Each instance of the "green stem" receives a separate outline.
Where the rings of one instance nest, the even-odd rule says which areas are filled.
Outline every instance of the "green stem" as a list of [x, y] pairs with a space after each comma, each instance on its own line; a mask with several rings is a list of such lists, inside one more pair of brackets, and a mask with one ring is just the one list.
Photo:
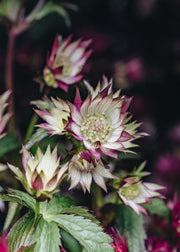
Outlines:
[[38, 116], [35, 112], [32, 117], [29, 125], [27, 130], [24, 142], [27, 143], [28, 139], [29, 140], [33, 133], [35, 124], [36, 124], [38, 120]]
[[35, 215], [35, 220], [38, 216], [40, 211], [40, 201], [36, 201]]
[[13, 114], [13, 115], [10, 120], [10, 122], [8, 125], [8, 132], [14, 134], [16, 133], [15, 116], [15, 111], [14, 104], [15, 106], [14, 97], [14, 89], [13, 76], [14, 78], [13, 67], [14, 53], [15, 39], [16, 37], [12, 31], [11, 29], [9, 32], [7, 51], [6, 56], [5, 75], [5, 84], [6, 90], [10, 90], [12, 91], [11, 95], [11, 99], [9, 100], [9, 104], [8, 108], [9, 112]]
[[99, 210], [104, 204], [103, 196], [102, 191], [102, 190], [97, 184], [93, 183], [92, 184], [92, 191], [91, 189], [92, 195], [92, 208], [96, 216], [99, 216]]

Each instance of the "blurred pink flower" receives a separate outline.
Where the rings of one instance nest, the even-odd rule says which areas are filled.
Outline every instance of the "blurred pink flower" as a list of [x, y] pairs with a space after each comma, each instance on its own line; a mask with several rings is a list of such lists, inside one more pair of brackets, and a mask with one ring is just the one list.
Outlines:
[[154, 237], [150, 237], [149, 239], [148, 237], [147, 244], [147, 251], [150, 252], [173, 252], [173, 251], [170, 246], [169, 243], [161, 238]]
[[180, 238], [180, 201], [177, 201], [174, 206], [172, 213], [172, 224], [174, 229], [177, 236], [178, 237]]
[[127, 79], [131, 80], [129, 81], [137, 82], [141, 81], [144, 78], [145, 72], [142, 60], [140, 58], [136, 57], [135, 58], [129, 59], [126, 63], [126, 73]]
[[114, 240], [110, 245], [114, 248], [115, 252], [126, 252], [128, 251], [126, 241], [125, 235], [123, 238], [120, 234], [118, 229], [114, 227], [110, 227], [106, 229], [105, 232]]
[[56, 36], [51, 52], [47, 57], [47, 64], [43, 71], [44, 80], [48, 86], [55, 88], [59, 87], [67, 92], [69, 88], [69, 85], [73, 84], [81, 80], [83, 76], [82, 77], [81, 71], [86, 61], [92, 53], [92, 49], [87, 51], [87, 47], [91, 44], [91, 40], [82, 41], [82, 39], [79, 39], [71, 43], [72, 35], [62, 42], [62, 36]]
[[0, 238], [0, 252], [8, 252], [9, 250], [8, 249], [8, 245], [7, 240], [3, 234]]
[[174, 143], [178, 143], [176, 144], [180, 143], [180, 123], [177, 123], [168, 130], [167, 135], [170, 141]]

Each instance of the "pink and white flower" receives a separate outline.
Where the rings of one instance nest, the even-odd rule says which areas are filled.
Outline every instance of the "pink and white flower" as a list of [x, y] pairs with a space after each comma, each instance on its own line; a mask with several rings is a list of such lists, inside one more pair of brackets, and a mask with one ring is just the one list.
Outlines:
[[151, 203], [150, 198], [159, 197], [163, 197], [160, 193], [155, 190], [159, 190], [164, 188], [163, 187], [153, 183], [144, 183], [137, 178], [137, 176], [126, 176], [120, 183], [119, 189], [118, 189], [117, 193], [121, 201], [126, 205], [130, 207], [138, 214], [141, 212], [147, 214], [145, 208], [140, 204], [145, 203]]
[[69, 175], [69, 179], [71, 179], [71, 184], [69, 189], [71, 189], [75, 187], [80, 183], [81, 186], [84, 192], [85, 193], [87, 189], [89, 193], [90, 191], [90, 186], [91, 188], [92, 179], [98, 185], [106, 191], [107, 191], [105, 182], [104, 178], [108, 178], [110, 179], [117, 178], [111, 174], [109, 170], [104, 167], [104, 165], [100, 159], [95, 158], [91, 152], [91, 151], [87, 150], [85, 151], [73, 156], [68, 165]]
[[59, 98], [57, 98], [57, 100], [53, 98], [51, 98], [51, 101], [47, 99], [43, 101], [34, 101], [31, 103], [35, 105], [41, 110], [35, 110], [35, 111], [40, 117], [46, 121], [46, 123], [43, 123], [39, 125], [38, 126], [46, 130], [51, 134], [53, 135], [55, 135], [53, 134], [62, 135], [66, 133], [66, 127], [69, 121], [70, 114], [70, 110], [69, 106], [66, 101], [64, 101]]
[[62, 42], [62, 36], [56, 36], [51, 52], [47, 57], [47, 64], [44, 69], [43, 76], [44, 80], [48, 86], [55, 88], [59, 87], [67, 92], [69, 88], [69, 85], [73, 84], [81, 80], [83, 76], [81, 73], [83, 67], [85, 63], [91, 54], [93, 50], [87, 50], [87, 49], [91, 42], [91, 40], [82, 41], [82, 39], [79, 39], [73, 42], [71, 42], [72, 35]]
[[136, 129], [138, 128], [140, 124], [135, 122], [136, 121], [131, 121], [132, 118], [127, 111], [128, 108], [132, 99], [125, 96], [119, 96], [119, 91], [113, 94], [112, 89], [112, 84], [111, 82], [103, 87], [98, 87], [93, 91], [89, 95], [84, 102], [82, 102], [78, 88], [77, 90], [75, 99], [74, 104], [70, 106], [71, 110], [71, 119], [69, 126], [70, 131], [75, 138], [83, 142], [85, 148], [93, 151], [97, 153], [99, 150], [106, 155], [116, 158], [118, 157], [117, 151], [126, 152], [131, 152], [129, 148], [136, 146], [132, 141], [142, 136], [142, 134], [138, 133]]
[[55, 192], [57, 187], [61, 182], [67, 169], [67, 163], [60, 168], [60, 158], [57, 158], [57, 147], [51, 152], [49, 145], [44, 155], [39, 147], [34, 157], [24, 146], [23, 149], [23, 153], [22, 160], [24, 171], [23, 173], [16, 167], [12, 165], [8, 164], [9, 168], [17, 175], [17, 177], [21, 182], [29, 194], [30, 194], [40, 199], [51, 198], [53, 193]]

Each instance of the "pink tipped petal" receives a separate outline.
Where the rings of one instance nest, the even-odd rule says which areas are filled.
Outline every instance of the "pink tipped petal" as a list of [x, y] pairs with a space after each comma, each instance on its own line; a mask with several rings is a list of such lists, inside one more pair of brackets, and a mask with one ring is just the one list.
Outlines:
[[62, 89], [66, 92], [68, 92], [69, 88], [69, 86], [58, 80], [57, 83], [58, 81], [58, 87], [60, 87]]
[[118, 156], [117, 151], [112, 150], [104, 148], [105, 147], [101, 146], [100, 149], [102, 153], [108, 156], [112, 157], [116, 159], [118, 159]]
[[74, 102], [74, 105], [79, 111], [82, 105], [82, 102], [79, 90], [80, 89], [76, 88], [76, 94]]

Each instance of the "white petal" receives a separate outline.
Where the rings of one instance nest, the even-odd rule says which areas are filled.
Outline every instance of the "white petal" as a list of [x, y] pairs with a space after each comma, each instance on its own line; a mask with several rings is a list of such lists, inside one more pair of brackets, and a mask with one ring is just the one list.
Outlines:
[[81, 178], [81, 172], [78, 170], [73, 168], [69, 170], [69, 174], [70, 172], [69, 176], [71, 179], [71, 184], [69, 188], [69, 190], [75, 187], [80, 182]]

